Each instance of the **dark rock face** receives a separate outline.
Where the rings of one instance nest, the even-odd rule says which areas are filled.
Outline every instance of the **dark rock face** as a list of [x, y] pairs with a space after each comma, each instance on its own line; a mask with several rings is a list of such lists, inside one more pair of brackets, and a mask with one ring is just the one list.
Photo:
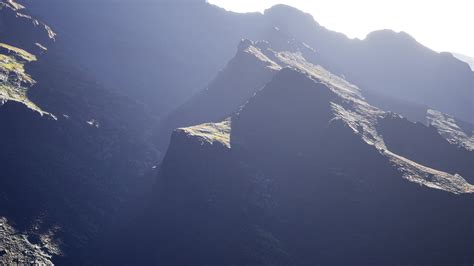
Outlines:
[[[14, 262], [31, 263], [23, 260], [25, 256], [42, 263], [54, 255], [53, 262], [64, 263], [61, 259], [64, 255], [72, 260], [82, 256], [86, 246], [103, 233], [105, 226], [127, 213], [123, 209], [132, 204], [132, 199], [140, 197], [137, 192], [144, 193], [153, 181], [149, 172], [157, 154], [151, 145], [147, 128], [154, 122], [142, 106], [128, 98], [106, 90], [88, 75], [63, 58], [54, 48], [34, 50], [35, 44], [41, 42], [44, 46], [50, 39], [50, 45], [54, 46], [46, 26], [35, 19], [14, 13], [0, 18], [8, 27], [8, 35], [0, 37], [0, 42], [7, 42], [3, 46], [30, 60], [15, 62], [27, 82], [18, 87], [0, 80], [0, 124], [5, 125], [0, 132], [0, 139], [5, 140], [0, 153], [1, 170], [0, 175], [0, 218], [8, 222], [18, 233], [7, 234], [0, 244], [10, 246], [5, 260], [0, 259], [0, 265]], [[8, 6], [2, 6], [0, 12], [20, 12]], [[4, 98], [10, 90], [21, 96]], [[0, 56], [10, 58], [16, 54], [7, 54], [2, 50]], [[21, 241], [21, 235], [28, 237], [29, 241]], [[2, 71], [10, 66], [1, 64]], [[22, 254], [21, 246], [29, 255]]]
[[[294, 156], [303, 155], [315, 147], [311, 147], [322, 136], [322, 130], [328, 126], [329, 121], [333, 118], [330, 105], [333, 100], [328, 90], [320, 89], [325, 85], [316, 83], [302, 75], [288, 69], [283, 69], [266, 87], [271, 88], [259, 92], [257, 97], [251, 99], [233, 120], [232, 143], [246, 148], [250, 154], [260, 154], [267, 158], [277, 154], [281, 154]], [[301, 142], [299, 140], [311, 140], [315, 141]], [[271, 134], [271, 132], [278, 132], [278, 134]], [[298, 129], [305, 128], [305, 130]]]

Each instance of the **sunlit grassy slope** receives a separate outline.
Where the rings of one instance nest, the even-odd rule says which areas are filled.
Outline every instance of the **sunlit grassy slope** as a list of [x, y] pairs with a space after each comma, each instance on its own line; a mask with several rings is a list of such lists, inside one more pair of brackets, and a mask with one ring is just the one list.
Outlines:
[[4, 43], [0, 43], [0, 102], [10, 101], [14, 101], [22, 103], [26, 106], [42, 114], [48, 114], [30, 100], [27, 95], [28, 89], [32, 87], [35, 83], [34, 79], [29, 75], [25, 69], [25, 64], [33, 62], [37, 60], [36, 56], [24, 50]]

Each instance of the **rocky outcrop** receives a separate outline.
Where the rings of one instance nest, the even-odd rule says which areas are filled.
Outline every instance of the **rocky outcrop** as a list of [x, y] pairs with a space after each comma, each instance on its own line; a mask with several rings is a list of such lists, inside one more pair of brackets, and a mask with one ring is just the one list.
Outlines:
[[457, 145], [465, 149], [470, 151], [474, 150], [474, 128], [473, 124], [462, 121], [450, 116], [435, 110], [428, 110], [427, 113], [428, 123], [435, 128], [436, 128], [440, 135], [444, 137], [449, 143]]
[[36, 236], [35, 240], [39, 242], [34, 241], [31, 235], [29, 239], [27, 235], [20, 234], [11, 226], [5, 218], [0, 218], [0, 263], [4, 265], [49, 265], [53, 265], [50, 254], [55, 253], [55, 244], [50, 242], [47, 234], [40, 236]]
[[[258, 46], [264, 43], [255, 44], [249, 40], [242, 40], [239, 45], [237, 53], [224, 69], [220, 71], [208, 87], [195, 95], [183, 105], [168, 115], [161, 124], [158, 137], [167, 138], [172, 130], [179, 127], [184, 127], [198, 124], [206, 122], [217, 122], [229, 116], [241, 106], [270, 80], [274, 73], [282, 67], [266, 56]], [[164, 140], [160, 142], [166, 147], [168, 141]]]

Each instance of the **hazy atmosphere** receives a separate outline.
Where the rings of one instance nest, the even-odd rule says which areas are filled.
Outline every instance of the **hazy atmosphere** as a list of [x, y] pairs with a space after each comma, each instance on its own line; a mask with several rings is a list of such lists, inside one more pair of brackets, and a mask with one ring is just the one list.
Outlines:
[[474, 266], [474, 76], [473, 1], [386, 1], [296, 0], [292, 1], [158, 0], [0, 0], [0, 265], [86, 265], [245, 266], [249, 265]]

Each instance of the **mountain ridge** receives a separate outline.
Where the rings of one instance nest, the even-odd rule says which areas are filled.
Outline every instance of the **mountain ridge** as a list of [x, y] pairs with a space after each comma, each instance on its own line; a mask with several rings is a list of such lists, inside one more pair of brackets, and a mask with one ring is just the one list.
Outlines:
[[277, 264], [294, 265], [375, 264], [458, 265], [473, 264], [473, 179], [472, 70], [449, 54], [432, 52], [406, 33], [375, 31], [364, 40], [352, 39], [323, 27], [308, 14], [287, 6], [277, 6], [259, 14], [236, 14], [200, 1], [102, 1], [19, 0], [2, 0], [0, 6], [0, 124], [4, 125], [0, 138], [6, 140], [0, 152], [0, 264], [37, 262], [63, 264], [151, 264], [180, 265]]
[[[163, 219], [152, 218], [146, 231], [149, 235], [140, 240], [150, 245], [154, 239], [172, 240], [174, 248], [165, 248], [157, 243], [158, 257], [146, 262], [187, 263], [192, 262], [202, 265], [210, 263], [223, 263], [228, 259], [249, 263], [271, 263], [272, 257], [292, 264], [319, 263], [340, 264], [348, 261], [362, 263], [384, 263], [397, 261], [401, 263], [436, 264], [470, 261], [469, 254], [474, 244], [466, 234], [466, 226], [472, 222], [472, 216], [439, 216], [431, 211], [438, 208], [449, 210], [453, 206], [472, 206], [473, 187], [458, 176], [446, 174], [426, 167], [395, 154], [377, 142], [376, 129], [356, 118], [368, 108], [353, 89], [337, 87], [340, 81], [336, 79], [330, 84], [327, 76], [323, 76], [323, 84], [311, 79], [305, 71], [284, 68], [267, 85], [254, 96], [226, 123], [224, 132], [230, 131], [230, 137], [220, 137], [208, 142], [210, 130], [196, 130], [215, 126], [208, 124], [175, 131], [171, 144], [160, 170], [157, 198], [151, 208]], [[459, 227], [448, 233], [458, 237], [447, 239], [443, 233], [435, 233], [441, 220], [457, 222]], [[399, 238], [376, 236], [365, 229], [370, 223], [370, 228], [391, 227], [387, 234], [397, 234]], [[441, 239], [456, 247], [443, 254], [437, 253], [433, 243]], [[233, 230], [246, 233], [238, 237], [232, 234], [229, 228], [218, 225], [229, 223], [224, 217], [234, 217]], [[271, 243], [265, 247], [249, 244], [255, 252], [247, 253], [243, 243]], [[324, 232], [332, 234], [323, 239], [338, 239], [332, 244], [317, 241]], [[362, 249], [358, 248], [353, 234], [363, 238], [367, 246]], [[194, 246], [182, 243], [185, 234], [188, 242], [200, 244], [194, 252], [187, 252]], [[377, 249], [378, 241], [386, 241], [391, 248]], [[412, 227], [423, 223], [423, 233], [414, 233]], [[238, 246], [223, 245], [218, 249], [214, 248], [215, 243], [228, 243], [229, 240]], [[345, 258], [338, 256], [336, 242], [345, 252]], [[339, 217], [350, 221], [351, 227], [346, 229]], [[430, 238], [427, 242], [413, 238], [413, 234]], [[411, 240], [423, 246], [423, 250], [408, 244]], [[318, 250], [326, 245], [332, 246], [328, 253]], [[365, 214], [362, 222], [357, 220], [361, 213]], [[209, 240], [199, 239], [202, 234], [207, 235]], [[416, 198], [419, 205], [408, 204]], [[330, 206], [337, 206], [345, 211], [341, 212]], [[365, 257], [369, 249], [372, 260]], [[411, 219], [401, 221], [409, 213]], [[163, 230], [156, 231], [155, 222]], [[382, 114], [374, 108], [376, 117]], [[374, 164], [378, 167], [359, 167]], [[204, 224], [211, 224], [212, 231]], [[308, 247], [301, 251], [301, 245]], [[258, 228], [258, 233], [250, 228]]]
[[[323, 66], [335, 74], [343, 75], [354, 83], [372, 91], [430, 106], [435, 109], [469, 122], [474, 121], [469, 107], [472, 100], [472, 72], [465, 64], [450, 56], [436, 53], [415, 42], [402, 46], [395, 44], [389, 47], [378, 45], [369, 38], [365, 40], [349, 39], [343, 34], [330, 31], [319, 24], [309, 15], [288, 6], [281, 5], [268, 9], [264, 13], [236, 14], [203, 2], [197, 2], [187, 5], [181, 3], [153, 2], [153, 7], [143, 10], [127, 1], [115, 6], [107, 5], [107, 1], [99, 1], [93, 12], [84, 5], [77, 4], [75, 10], [54, 0], [55, 9], [51, 11], [46, 2], [23, 1], [37, 13], [47, 15], [52, 24], [59, 24], [63, 17], [70, 13], [70, 22], [61, 26], [64, 30], [69, 29], [66, 34], [67, 46], [74, 47], [78, 55], [75, 60], [96, 71], [104, 73], [102, 79], [107, 79], [107, 87], [118, 89], [123, 93], [146, 104], [160, 116], [164, 116], [184, 102], [193, 94], [206, 86], [218, 70], [224, 67], [235, 51], [234, 45], [241, 39], [266, 40], [272, 43], [276, 48], [280, 45], [272, 38], [280, 38], [282, 45], [293, 39], [314, 48], [318, 55], [314, 60], [308, 57], [309, 61]], [[80, 40], [94, 35], [100, 40], [100, 29], [109, 25], [124, 25], [121, 21], [127, 21], [126, 26], [121, 26], [108, 33], [109, 45], [105, 39], [103, 43], [78, 45]], [[132, 36], [136, 39], [149, 39], [148, 45], [143, 45], [139, 49], [125, 40], [121, 36]], [[185, 49], [185, 40], [180, 39], [184, 34], [198, 41], [191, 52]], [[149, 58], [150, 53], [169, 67], [159, 69], [167, 74], [156, 73], [157, 63]], [[148, 25], [160, 25], [156, 30], [141, 30], [137, 25], [141, 20]], [[131, 81], [119, 81], [121, 68], [127, 68]], [[153, 91], [152, 87], [158, 87], [174, 95], [172, 99]], [[159, 33], [176, 32], [174, 41], [162, 38]], [[134, 69], [128, 69], [128, 65], [138, 61], [144, 67], [138, 72]], [[111, 47], [126, 58], [117, 58], [109, 55], [112, 51], [104, 47]], [[184, 72], [192, 82], [188, 83], [175, 77]], [[179, 26], [183, 14], [193, 23]], [[391, 34], [396, 37], [394, 43], [405, 43], [398, 41], [403, 34]], [[137, 51], [131, 58], [126, 54], [133, 48]], [[138, 88], [134, 91], [128, 91], [123, 84]], [[142, 14], [139, 19], [130, 15], [133, 11]], [[403, 93], [396, 95], [392, 91], [402, 89]], [[149, 10], [168, 10], [152, 14]], [[95, 27], [85, 27], [94, 20]], [[157, 104], [150, 104], [151, 94]], [[164, 54], [153, 47], [170, 52]], [[421, 92], [420, 88], [425, 88], [431, 92]], [[84, 51], [95, 51], [94, 56]], [[187, 68], [191, 66], [199, 75]], [[283, 37], [275, 37], [276, 31]], [[89, 16], [89, 21], [84, 20], [85, 15]], [[220, 36], [218, 40], [209, 35]], [[365, 62], [361, 68], [359, 62]], [[159, 81], [150, 77], [159, 77]], [[98, 63], [96, 58], [103, 58]], [[110, 14], [105, 17], [99, 14]], [[184, 44], [177, 46], [172, 43]], [[201, 20], [196, 17], [205, 17]]]

